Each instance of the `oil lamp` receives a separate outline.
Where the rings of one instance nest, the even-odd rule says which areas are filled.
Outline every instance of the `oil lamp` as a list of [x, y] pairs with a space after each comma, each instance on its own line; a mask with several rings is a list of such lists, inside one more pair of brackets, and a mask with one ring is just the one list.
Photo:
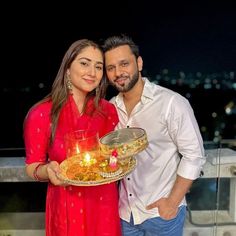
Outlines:
[[99, 138], [97, 132], [89, 130], [77, 130], [66, 135], [65, 139], [67, 158], [74, 157], [76, 156], [79, 160], [80, 165], [84, 167], [89, 167], [97, 162], [97, 157], [98, 159], [100, 155]]

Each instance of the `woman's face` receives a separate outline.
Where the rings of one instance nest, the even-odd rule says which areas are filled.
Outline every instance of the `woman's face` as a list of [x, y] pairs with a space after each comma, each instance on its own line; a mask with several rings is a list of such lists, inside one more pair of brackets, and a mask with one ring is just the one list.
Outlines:
[[91, 46], [90, 46], [83, 49], [80, 54], [78, 54], [74, 61], [72, 63], [70, 67], [67, 71], [67, 74], [71, 80], [72, 86], [72, 92], [75, 93], [82, 93], [86, 94], [91, 91], [95, 89], [99, 84], [102, 78], [103, 74], [103, 57], [102, 52], [98, 49]]

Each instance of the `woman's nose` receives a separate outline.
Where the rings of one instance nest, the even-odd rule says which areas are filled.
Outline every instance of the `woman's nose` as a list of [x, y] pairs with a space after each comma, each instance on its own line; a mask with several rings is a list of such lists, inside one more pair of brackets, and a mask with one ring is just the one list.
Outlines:
[[89, 75], [94, 76], [96, 75], [96, 68], [94, 66], [90, 66], [88, 69], [88, 71]]

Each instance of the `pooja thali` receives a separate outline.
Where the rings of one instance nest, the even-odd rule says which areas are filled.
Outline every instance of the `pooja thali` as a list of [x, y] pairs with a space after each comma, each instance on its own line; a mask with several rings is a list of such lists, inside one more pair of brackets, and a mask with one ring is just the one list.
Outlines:
[[[145, 130], [138, 128], [132, 127], [134, 128], [125, 128], [113, 131], [102, 137], [99, 141], [99, 155], [93, 155], [92, 151], [89, 158], [86, 157], [85, 153], [81, 153], [73, 156], [66, 159], [60, 164], [61, 172], [58, 177], [67, 184], [79, 186], [93, 186], [105, 184], [117, 181], [123, 178], [132, 172], [135, 168], [137, 164], [137, 161], [134, 156], [138, 153], [142, 151], [146, 148], [148, 144], [147, 137]], [[113, 164], [115, 159], [115, 165]]]
[[102, 155], [107, 156], [109, 156], [113, 149], [117, 150], [119, 159], [123, 159], [129, 157], [129, 156], [133, 156], [140, 152], [146, 148], [148, 144], [147, 135], [144, 129], [140, 128], [132, 127], [128, 128], [125, 128], [113, 131], [104, 136], [100, 139], [100, 147]]
[[[58, 175], [59, 179], [61, 179], [64, 183], [77, 186], [93, 186], [111, 183], [119, 180], [123, 178], [134, 170], [136, 166], [137, 162], [135, 158], [131, 156], [127, 164], [125, 165], [121, 165], [120, 169], [122, 170], [120, 171], [118, 175], [109, 177], [104, 177], [99, 174], [99, 171], [95, 172], [90, 172], [86, 174], [86, 178], [84, 178], [81, 182], [78, 175], [78, 179], [76, 176], [78, 174], [79, 176], [79, 168], [77, 169], [79, 162], [78, 158], [76, 156], [71, 158], [70, 158], [63, 161], [60, 165], [61, 171]], [[68, 177], [68, 172], [71, 168], [72, 170], [75, 166], [74, 171], [75, 177], [71, 179], [69, 175]], [[75, 172], [78, 171], [78, 173]]]

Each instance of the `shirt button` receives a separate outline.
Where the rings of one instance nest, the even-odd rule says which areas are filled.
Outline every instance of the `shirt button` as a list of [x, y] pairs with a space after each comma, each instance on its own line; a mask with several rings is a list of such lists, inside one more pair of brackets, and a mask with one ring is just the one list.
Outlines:
[[127, 180], [130, 180], [130, 178], [127, 178]]
[[129, 128], [129, 125], [127, 125], [127, 128]]
[[129, 194], [129, 196], [132, 196], [132, 194]]

